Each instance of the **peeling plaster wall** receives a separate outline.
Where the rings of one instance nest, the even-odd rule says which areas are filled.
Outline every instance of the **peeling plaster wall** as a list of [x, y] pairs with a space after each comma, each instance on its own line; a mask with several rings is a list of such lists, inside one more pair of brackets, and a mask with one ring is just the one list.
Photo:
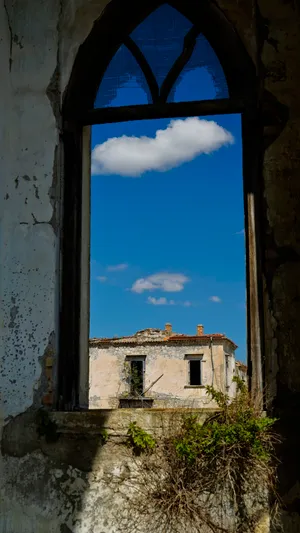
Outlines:
[[42, 373], [45, 357], [50, 349], [55, 358], [57, 347], [60, 280], [59, 241], [61, 222], [61, 192], [62, 188], [60, 130], [60, 104], [78, 48], [88, 34], [94, 21], [101, 13], [107, 2], [99, 1], [19, 0], [1, 1], [1, 33], [0, 50], [1, 72], [0, 101], [3, 106], [1, 113], [1, 157], [0, 161], [1, 191], [0, 218], [0, 274], [1, 328], [0, 349], [1, 403], [4, 417], [15, 416], [34, 404], [39, 405], [43, 394], [47, 389], [45, 378]]
[[[85, 438], [67, 439], [62, 447], [33, 445], [31, 437], [26, 428], [28, 409], [39, 406], [47, 386], [43, 371], [45, 358], [50, 350], [55, 358], [58, 338], [58, 310], [60, 287], [59, 239], [61, 222], [61, 188], [60, 105], [77, 51], [106, 4], [107, 0], [0, 0], [0, 181], [0, 298], [1, 302], [0, 367], [1, 390], [0, 425], [6, 423], [4, 433], [13, 427], [17, 435], [17, 449], [13, 452], [3, 444], [16, 442], [11, 434], [2, 441], [0, 488], [0, 533], [7, 533], [88, 533], [114, 532], [102, 514], [99, 519], [99, 510], [111, 505], [112, 492], [108, 491], [99, 442], [90, 437], [90, 472], [86, 475], [83, 463], [72, 465], [85, 454], [86, 444]], [[257, 64], [260, 79], [277, 101], [285, 105], [289, 114], [288, 122], [277, 140], [267, 148], [264, 157], [262, 181], [264, 190], [260, 214], [263, 232], [261, 244], [264, 282], [266, 378], [271, 406], [280, 417], [279, 429], [285, 440], [279, 451], [282, 462], [279, 469], [280, 491], [286, 506], [282, 524], [287, 533], [300, 532], [300, 477], [299, 456], [300, 370], [298, 340], [300, 304], [299, 230], [300, 120], [299, 78], [300, 36], [299, 0], [258, 0], [258, 47], [256, 41], [252, 4], [249, 0], [218, 0], [218, 4], [237, 31], [249, 54]], [[116, 466], [115, 451], [109, 448], [111, 471]]]
[[[128, 495], [137, 474], [138, 459], [133, 457], [129, 448], [124, 445], [129, 423], [134, 421], [154, 436], [165, 435], [170, 425], [174, 426], [181, 417], [180, 411], [165, 411], [152, 409], [120, 410], [68, 414], [62, 413], [50, 416], [58, 434], [39, 437], [39, 427], [32, 413], [7, 428], [2, 441], [6, 455], [3, 472], [6, 479], [6, 489], [0, 500], [0, 533], [123, 533], [129, 531], [120, 520], [124, 508], [128, 508]], [[27, 447], [19, 444], [20, 429], [27, 434]], [[143, 517], [139, 516], [139, 532], [149, 533], [149, 527], [143, 525]], [[101, 432], [105, 429], [108, 439], [106, 444], [101, 443]], [[258, 532], [269, 533], [266, 523]], [[206, 420], [202, 412], [199, 419]]]
[[[10, 162], [10, 157], [4, 157], [4, 154], [8, 154], [9, 138], [8, 127], [10, 115], [10, 89], [9, 68], [10, 46], [10, 36], [6, 13], [3, 1], [1, 0], [0, 5], [0, 70], [3, 74], [2, 78], [2, 82], [0, 86], [0, 114], [1, 118], [0, 123], [0, 144], [1, 148], [0, 155], [0, 179], [2, 184], [4, 175], [9, 172]], [[0, 206], [0, 285], [1, 301], [2, 303], [3, 285], [2, 279], [3, 263], [3, 226], [2, 217], [3, 211], [2, 207], [3, 199]], [[1, 315], [0, 328], [1, 326], [0, 346], [0, 372], [2, 371], [4, 360], [4, 339], [3, 337], [4, 323], [1, 304], [0, 311]], [[4, 418], [3, 401], [0, 389], [0, 428], [2, 428]], [[1, 193], [1, 199], [4, 197]]]
[[52, 188], [55, 149], [58, 143], [58, 133], [50, 100], [47, 95], [47, 89], [56, 66], [58, 39], [58, 26], [59, 2], [53, 2], [50, 17], [47, 2], [39, 2], [39, 24], [33, 25], [34, 9], [32, 2], [22, 0], [1, 6], [4, 41], [1, 50], [1, 71], [5, 82], [0, 88], [4, 108], [1, 114], [2, 140], [1, 145], [1, 205], [0, 209], [1, 247], [0, 251], [1, 277], [0, 281], [1, 317], [1, 399], [4, 416], [14, 416], [32, 405], [41, 383], [41, 362], [50, 338], [57, 330], [58, 237], [52, 224], [53, 207], [49, 192]]

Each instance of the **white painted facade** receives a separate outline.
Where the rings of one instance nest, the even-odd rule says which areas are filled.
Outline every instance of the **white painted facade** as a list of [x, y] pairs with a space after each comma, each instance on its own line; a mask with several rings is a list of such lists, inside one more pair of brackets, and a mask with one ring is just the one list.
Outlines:
[[[90, 408], [118, 408], [121, 400], [131, 397], [130, 380], [127, 375], [126, 367], [133, 360], [138, 359], [143, 362], [143, 397], [153, 400], [153, 407], [216, 407], [206, 394], [206, 385], [213, 385], [216, 389], [227, 393], [232, 397], [235, 393], [235, 385], [232, 380], [236, 373], [235, 344], [225, 336], [217, 334], [204, 335], [202, 325], [200, 335], [194, 336], [172, 334], [166, 325], [166, 330], [149, 329], [138, 332], [131, 337], [125, 337], [118, 339], [90, 339]], [[198, 384], [191, 384], [190, 369], [190, 361], [199, 360], [200, 376]]]

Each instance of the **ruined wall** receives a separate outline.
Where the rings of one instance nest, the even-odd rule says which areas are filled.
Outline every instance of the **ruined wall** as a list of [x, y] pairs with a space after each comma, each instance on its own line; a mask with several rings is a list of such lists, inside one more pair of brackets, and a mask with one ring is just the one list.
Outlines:
[[[14, 416], [30, 407], [34, 403], [39, 404], [41, 393], [41, 369], [48, 350], [55, 349], [57, 334], [57, 315], [59, 268], [58, 262], [59, 240], [59, 199], [56, 179], [57, 173], [57, 150], [59, 134], [49, 91], [57, 63], [59, 3], [53, 1], [51, 15], [47, 16], [47, 2], [41, 2], [39, 9], [41, 23], [32, 28], [32, 13], [29, 1], [1, 5], [2, 40], [1, 45], [1, 76], [4, 81], [0, 88], [3, 111], [1, 115], [1, 227], [1, 248], [0, 252], [1, 276], [1, 393], [3, 416]], [[42, 50], [40, 42], [45, 43]]]
[[[61, 96], [66, 86], [76, 53], [107, 1], [95, 0], [0, 0], [0, 171], [1, 193], [0, 218], [0, 287], [1, 313], [0, 362], [1, 392], [0, 423], [5, 426], [2, 444], [0, 486], [0, 533], [112, 532], [103, 509], [111, 506], [112, 493], [108, 487], [99, 439], [88, 426], [75, 438], [71, 431], [60, 445], [37, 443], [35, 430], [32, 439], [30, 418], [50, 393], [45, 372], [46, 357], [57, 357], [58, 317], [60, 286], [60, 244], [62, 176], [61, 172], [60, 117]], [[219, 5], [234, 26], [250, 55], [257, 63], [259, 75], [272, 96], [287, 109], [289, 118], [279, 138], [265, 150], [263, 169], [264, 196], [261, 200], [259, 221], [263, 224], [263, 237], [260, 244], [264, 273], [266, 338], [266, 374], [272, 405], [281, 418], [279, 428], [286, 440], [279, 451], [282, 461], [280, 468], [280, 490], [286, 506], [283, 524], [285, 533], [300, 531], [299, 503], [300, 469], [299, 463], [300, 361], [298, 350], [298, 320], [300, 308], [299, 227], [299, 148], [300, 126], [299, 75], [300, 40], [298, 0], [258, 0], [258, 49], [252, 7], [248, 0], [218, 0]], [[110, 470], [117, 468], [116, 451], [109, 449]], [[275, 104], [273, 112], [275, 130], [281, 119]], [[119, 499], [119, 495], [114, 495], [114, 505]]]
[[[3, 473], [6, 478], [6, 497], [1, 500], [0, 532], [45, 533], [93, 532], [98, 533], [131, 533], [133, 529], [126, 527], [126, 510], [138, 517], [139, 524], [138, 533], [149, 533], [149, 524], [136, 507], [130, 507], [130, 494], [135, 495], [136, 480], [139, 473], [139, 461], [125, 443], [130, 422], [135, 422], [158, 440], [162, 436], [168, 436], [170, 427], [174, 428], [182, 419], [181, 410], [127, 409], [121, 410], [79, 413], [53, 413], [48, 417], [42, 418], [31, 412], [7, 426], [4, 432], [2, 446], [4, 453], [10, 454], [10, 460], [5, 462]], [[253, 533], [268, 533], [268, 521], [264, 515]], [[200, 422], [205, 420], [206, 414], [198, 414]], [[26, 445], [24, 437], [20, 440], [21, 431], [26, 438]], [[16, 500], [16, 484], [18, 497]], [[203, 533], [209, 533], [207, 528]]]
[[[146, 391], [156, 379], [163, 375], [145, 396], [154, 398], [154, 407], [168, 407], [177, 405], [214, 407], [207, 397], [205, 386], [212, 385], [221, 390], [225, 390], [224, 350], [223, 344], [213, 343], [211, 355], [210, 345], [197, 346], [183, 345], [167, 345], [162, 342], [156, 344], [152, 343], [135, 346], [126, 346], [90, 347], [90, 408], [107, 408], [118, 407], [119, 403], [118, 398], [129, 392], [124, 373], [124, 364], [127, 356], [145, 356], [145, 367], [144, 382]], [[201, 365], [202, 385], [196, 388], [189, 386], [189, 370], [187, 356], [194, 354], [203, 356]], [[233, 375], [231, 366], [231, 376], [228, 377], [231, 383]]]
[[267, 2], [262, 2], [261, 11], [266, 20], [269, 34], [262, 51], [262, 60], [265, 67], [265, 86], [281, 103], [286, 105], [289, 113], [289, 119], [280, 137], [266, 149], [264, 164], [264, 213], [265, 221], [264, 278], [266, 295], [265, 306], [266, 332], [266, 363], [267, 383], [270, 389], [270, 398], [276, 413], [280, 418], [280, 430], [283, 440], [280, 458], [282, 462], [280, 467], [281, 491], [286, 507], [283, 525], [285, 531], [300, 531], [300, 485], [300, 469], [298, 455], [300, 444], [300, 435], [297, 428], [300, 410], [300, 361], [298, 345], [298, 328], [300, 312], [300, 221], [299, 212], [300, 190], [299, 174], [300, 168], [300, 112], [298, 90], [300, 79], [299, 65], [300, 49], [299, 2], [279, 3], [277, 12], [273, 15]]
[[60, 111], [62, 95], [67, 83], [78, 48], [91, 29], [93, 22], [101, 13], [106, 0], [94, 2], [47, 0], [32, 2], [28, 0], [13, 0], [5, 2], [1, 0], [1, 39], [0, 43], [1, 79], [0, 95], [1, 107], [1, 152], [0, 167], [1, 185], [0, 228], [1, 241], [0, 254], [1, 345], [1, 391], [3, 416], [14, 416], [33, 405], [39, 405], [43, 394], [48, 394], [47, 381], [43, 372], [46, 356], [56, 356], [58, 337], [58, 320], [60, 289], [60, 237], [62, 213], [62, 147], [60, 143], [61, 123]]
[[[60, 233], [62, 216], [61, 131], [60, 105], [62, 96], [79, 46], [91, 29], [93, 22], [100, 14], [105, 2], [42, 0], [0, 0], [0, 69], [1, 73], [0, 96], [0, 181], [1, 185], [0, 224], [0, 299], [1, 303], [0, 356], [0, 435], [4, 426], [17, 425], [18, 431], [14, 451], [7, 449], [2, 439], [0, 463], [0, 533], [31, 533], [69, 531], [63, 524], [66, 515], [76, 516], [76, 505], [80, 506], [84, 490], [89, 483], [81, 468], [73, 468], [67, 455], [54, 460], [30, 444], [30, 428], [25, 429], [26, 412], [52, 400], [46, 372], [46, 362], [49, 357], [56, 359], [57, 354], [60, 287]], [[79, 530], [88, 532], [88, 526]], [[83, 445], [79, 438], [77, 445]]]

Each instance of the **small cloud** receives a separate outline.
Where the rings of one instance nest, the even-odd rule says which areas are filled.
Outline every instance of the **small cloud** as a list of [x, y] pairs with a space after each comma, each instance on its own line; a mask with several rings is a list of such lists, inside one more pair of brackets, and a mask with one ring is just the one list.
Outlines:
[[192, 303], [188, 301], [182, 302], [176, 301], [171, 299], [171, 300], [166, 299], [168, 298], [162, 297], [158, 298], [152, 297], [148, 297], [147, 302], [148, 304], [155, 305], [165, 305], [176, 306], [174, 305], [180, 306], [189, 307], [193, 304]]
[[243, 229], [235, 233], [235, 235], [245, 235], [245, 229]]
[[148, 297], [147, 302], [148, 303], [152, 305], [170, 305], [167, 299], [164, 297], [157, 298], [153, 297]]
[[129, 265], [126, 263], [120, 263], [122, 264], [112, 265], [109, 266], [105, 269], [109, 272], [114, 272], [123, 271], [127, 269]]
[[208, 299], [211, 301], [215, 303], [221, 303], [222, 301], [220, 297], [216, 296], [212, 296]]
[[102, 283], [106, 282], [107, 281], [107, 277], [105, 276], [97, 276], [96, 279]]
[[138, 293], [143, 293], [144, 291], [159, 290], [166, 292], [179, 292], [183, 290], [185, 284], [190, 280], [185, 275], [181, 274], [162, 273], [158, 273], [145, 278], [141, 278], [135, 281], [131, 288], [132, 291]]
[[165, 130], [157, 130], [154, 139], [146, 136], [137, 137], [124, 135], [120, 137], [111, 138], [99, 145], [95, 146], [92, 152], [92, 174], [115, 174], [132, 177], [138, 177], [148, 171], [158, 171], [163, 172], [179, 166], [184, 163], [193, 159], [201, 154], [209, 154], [219, 149], [223, 146], [235, 143], [231, 133], [213, 121], [206, 120], [195, 117], [184, 119], [172, 120]]

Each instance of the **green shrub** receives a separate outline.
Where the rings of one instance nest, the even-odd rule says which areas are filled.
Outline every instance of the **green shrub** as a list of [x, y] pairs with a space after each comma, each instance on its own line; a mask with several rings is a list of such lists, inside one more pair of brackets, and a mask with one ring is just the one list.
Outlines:
[[101, 428], [100, 436], [100, 440], [102, 445], [106, 443], [108, 439], [108, 433], [106, 429], [104, 427], [102, 430]]
[[250, 396], [242, 380], [235, 378], [237, 386], [237, 397], [232, 400], [224, 393], [217, 391], [211, 386], [206, 387], [206, 392], [217, 404], [220, 410], [218, 414], [207, 419], [204, 424], [199, 424], [196, 416], [192, 415], [184, 421], [181, 432], [174, 441], [177, 454], [191, 464], [201, 457], [214, 457], [218, 454], [232, 455], [245, 459], [252, 457], [267, 462], [271, 460], [273, 446], [271, 429], [277, 419], [262, 416], [261, 412], [253, 406]]
[[[276, 462], [273, 451], [274, 445], [279, 440], [273, 430], [275, 419], [264, 416], [260, 407], [260, 403], [256, 404], [243, 382], [236, 377], [237, 394], [233, 399], [212, 387], [207, 387], [206, 392], [216, 402], [218, 409], [201, 424], [198, 414], [184, 415], [178, 425], [178, 417], [173, 424], [162, 428], [162, 435], [156, 444], [152, 436], [132, 422], [128, 430], [128, 443], [138, 455], [146, 451], [139, 460], [138, 475], [134, 477], [134, 492], [129, 491], [129, 504], [130, 514], [126, 513], [127, 527], [123, 531], [140, 531], [135, 528], [142, 518], [147, 521], [148, 530], [154, 533], [181, 533], [184, 528], [191, 533], [226, 533], [254, 533], [261, 515], [278, 510], [278, 500], [276, 490]], [[270, 500], [274, 503], [270, 509]]]
[[127, 442], [128, 446], [132, 448], [133, 452], [137, 455], [140, 455], [141, 453], [148, 452], [152, 451], [156, 446], [156, 442], [154, 438], [148, 433], [139, 426], [138, 426], [136, 422], [132, 422], [129, 426], [127, 433]]

